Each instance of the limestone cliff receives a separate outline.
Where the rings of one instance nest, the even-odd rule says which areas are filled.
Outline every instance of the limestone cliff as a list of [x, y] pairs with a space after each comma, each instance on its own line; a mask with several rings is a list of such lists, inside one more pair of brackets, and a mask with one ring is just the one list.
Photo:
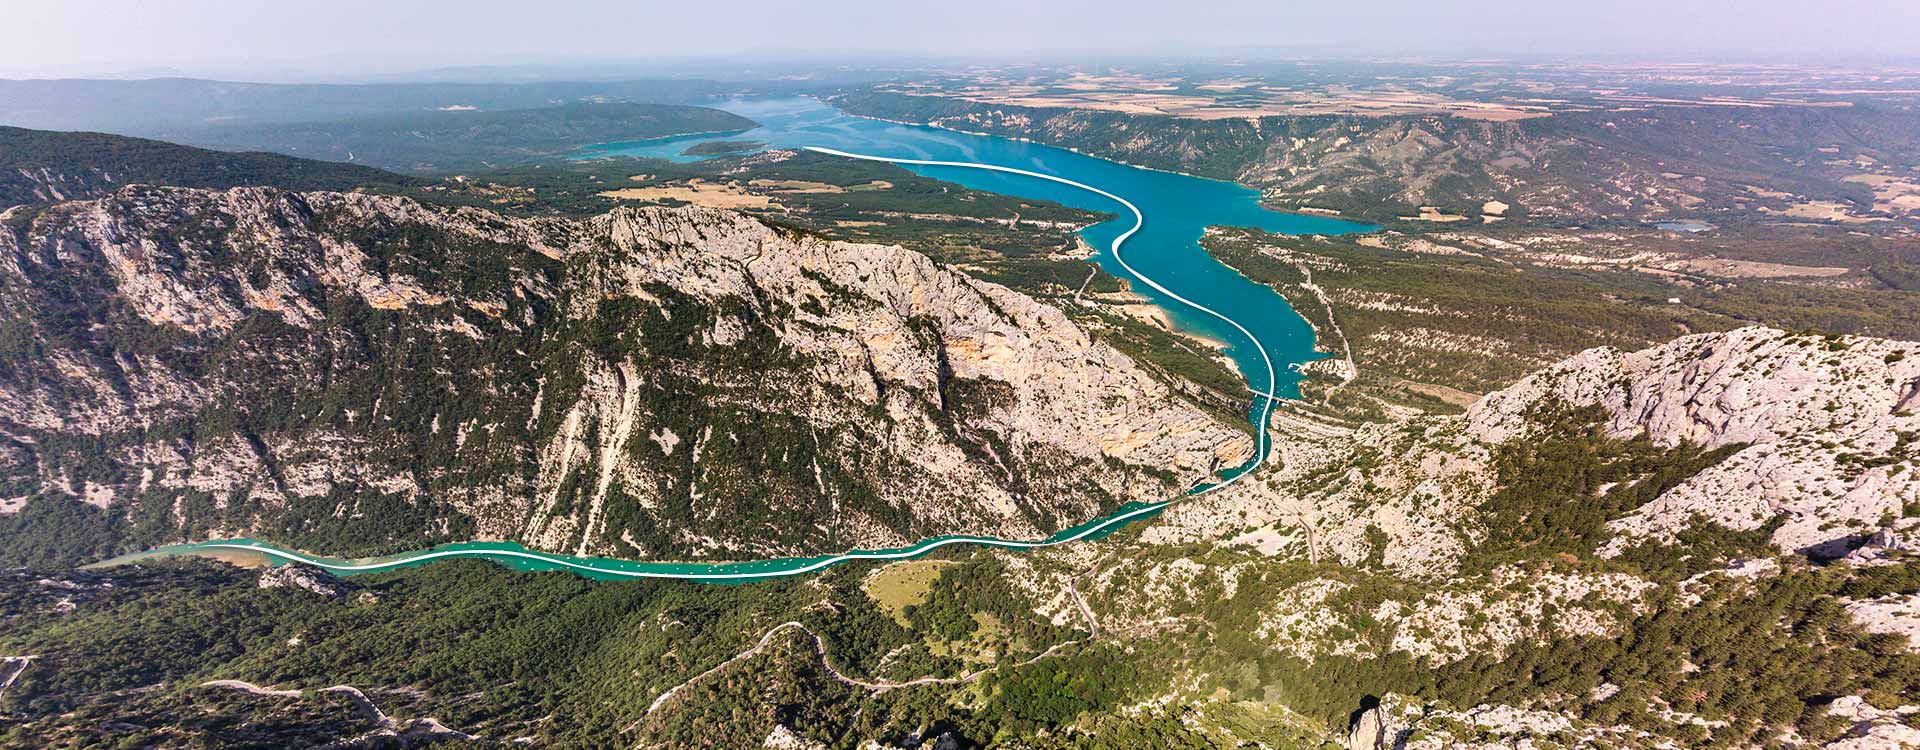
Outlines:
[[1467, 412], [1468, 435], [1492, 445], [1528, 436], [1527, 411], [1546, 400], [1605, 408], [1607, 432], [1620, 437], [1645, 436], [1660, 446], [1745, 447], [1609, 525], [1618, 534], [1602, 553], [1615, 553], [1638, 539], [1674, 540], [1674, 532], [1696, 519], [1744, 531], [1775, 524], [1772, 540], [1782, 551], [1842, 555], [1854, 537], [1879, 527], [1884, 520], [1911, 514], [1903, 506], [1920, 500], [1920, 472], [1914, 471], [1920, 448], [1920, 344], [1876, 339], [1794, 335], [1767, 328], [1747, 328], [1725, 333], [1687, 337], [1664, 346], [1632, 353], [1592, 349], [1481, 400]]
[[[1486, 396], [1461, 415], [1348, 426], [1296, 411], [1278, 418], [1275, 467], [1240, 485], [1174, 509], [1148, 537], [1168, 541], [1201, 538], [1248, 544], [1269, 552], [1362, 563], [1370, 558], [1402, 572], [1429, 576], [1448, 572], [1466, 553], [1488, 543], [1489, 502], [1503, 487], [1500, 470], [1519, 449], [1559, 435], [1545, 415], [1596, 408], [1596, 433], [1620, 441], [1647, 441], [1643, 455], [1702, 454], [1708, 464], [1608, 520], [1595, 554], [1609, 558], [1646, 542], [1673, 543], [1684, 530], [1702, 525], [1765, 535], [1780, 552], [1830, 557], [1843, 554], [1875, 530], [1920, 522], [1920, 344], [1858, 337], [1807, 335], [1756, 327], [1687, 337], [1641, 352], [1591, 349]], [[1646, 478], [1629, 473], [1570, 502], [1593, 502]]]
[[129, 187], [103, 199], [7, 212], [0, 238], [0, 295], [6, 302], [0, 376], [0, 510], [28, 514], [92, 504], [89, 523], [124, 546], [250, 533], [343, 553], [469, 538], [520, 540], [544, 549], [634, 557], [765, 556], [893, 544], [951, 532], [1037, 537], [1127, 501], [1165, 498], [1250, 455], [1250, 437], [1206, 414], [1050, 307], [896, 247], [830, 242], [726, 212], [702, 209], [624, 209], [585, 221], [529, 219], [362, 194]]

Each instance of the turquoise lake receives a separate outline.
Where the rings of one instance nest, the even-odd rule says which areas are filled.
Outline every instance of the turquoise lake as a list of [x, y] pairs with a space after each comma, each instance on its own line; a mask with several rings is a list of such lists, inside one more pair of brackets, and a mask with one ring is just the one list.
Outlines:
[[[849, 116], [812, 98], [731, 100], [712, 105], [750, 118], [761, 125], [750, 130], [587, 146], [577, 158], [628, 156], [687, 162], [709, 157], [683, 155], [693, 144], [718, 140], [751, 140], [776, 148], [822, 147], [882, 157], [985, 163], [1045, 173], [1098, 187], [1135, 203], [1144, 216], [1144, 225], [1122, 248], [1129, 265], [1179, 294], [1233, 318], [1252, 331], [1274, 361], [1277, 396], [1297, 397], [1299, 377], [1293, 366], [1326, 356], [1315, 351], [1313, 330], [1275, 290], [1249, 280], [1210, 257], [1198, 244], [1207, 226], [1251, 227], [1282, 234], [1337, 234], [1371, 230], [1370, 226], [1328, 218], [1269, 211], [1258, 204], [1258, 191], [1232, 183], [1134, 167], [1040, 144]], [[380, 572], [450, 557], [480, 557], [520, 570], [568, 570], [594, 578], [623, 579], [642, 572], [662, 577], [702, 578], [717, 575], [780, 577], [838, 555], [720, 564], [642, 562], [533, 553], [518, 544], [493, 542], [444, 545], [426, 553], [408, 553], [360, 563], [293, 553], [266, 542], [240, 539], [165, 547], [146, 554], [185, 554], [223, 550], [240, 543], [268, 549], [278, 562], [297, 559], [348, 574]], [[957, 167], [907, 166], [916, 173], [977, 189], [1115, 214], [1116, 218], [1090, 227], [1079, 233], [1096, 252], [1094, 259], [1108, 273], [1131, 282], [1133, 289], [1167, 311], [1177, 327], [1221, 342], [1243, 375], [1264, 386], [1266, 367], [1257, 348], [1229, 324], [1168, 298], [1136, 280], [1110, 256], [1112, 240], [1133, 224], [1131, 214], [1115, 201], [1074, 187], [1025, 176]], [[1098, 538], [1136, 520], [1154, 517], [1163, 504], [1130, 506], [1055, 534], [1050, 540]], [[906, 548], [851, 553], [852, 558], [914, 555], [953, 541], [993, 544], [1000, 540], [966, 536], [929, 539]]]

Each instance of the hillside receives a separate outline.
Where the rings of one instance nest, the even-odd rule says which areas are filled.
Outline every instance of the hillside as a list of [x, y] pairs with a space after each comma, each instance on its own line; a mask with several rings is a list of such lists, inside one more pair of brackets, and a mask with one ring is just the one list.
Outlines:
[[0, 240], [0, 364], [0, 455], [8, 562], [76, 562], [169, 542], [249, 533], [328, 553], [362, 554], [464, 539], [514, 539], [542, 549], [643, 559], [754, 558], [890, 546], [951, 532], [1038, 537], [1133, 500], [1161, 500], [1248, 456], [1250, 436], [1173, 394], [1170, 387], [1048, 306], [998, 285], [976, 281], [895, 246], [830, 242], [715, 209], [628, 208], [587, 219], [524, 219], [367, 194], [128, 187], [103, 199], [7, 212]]
[[[849, 564], [812, 577], [735, 587], [669, 582], [591, 582], [563, 573], [517, 574], [473, 560], [340, 582], [313, 571], [254, 572], [200, 560], [82, 572], [5, 572], [0, 581], [13, 683], [0, 703], [14, 723], [10, 742], [43, 737], [81, 744], [104, 737], [100, 716], [124, 722], [111, 731], [156, 744], [321, 743], [383, 733], [560, 745], [863, 747], [1445, 748], [1898, 747], [1915, 735], [1920, 585], [1909, 540], [1920, 525], [1916, 488], [1915, 343], [1746, 329], [1693, 336], [1641, 351], [1591, 350], [1530, 375], [1459, 414], [1344, 427], [1312, 405], [1297, 405], [1281, 420], [1282, 457], [1250, 482], [1173, 507], [1159, 523], [1098, 542], [1030, 552], [956, 550], [919, 561]], [[1696, 518], [1667, 512], [1698, 497], [1729, 501]]]
[[[1668, 545], [1702, 528], [1750, 535], [1784, 553], [1839, 558], [1882, 527], [1904, 533], [1920, 511], [1920, 345], [1886, 340], [1791, 334], [1763, 327], [1691, 336], [1640, 352], [1591, 349], [1487, 395], [1459, 414], [1343, 426], [1299, 411], [1289, 417], [1280, 444], [1283, 465], [1262, 483], [1245, 484], [1176, 508], [1148, 538], [1171, 540], [1219, 535], [1270, 536], [1294, 555], [1362, 563], [1372, 558], [1407, 575], [1448, 575], [1462, 566], [1509, 558], [1526, 546], [1609, 560], [1649, 544]], [[1355, 482], [1357, 466], [1365, 466], [1365, 482]]]
[[265, 125], [212, 126], [185, 136], [186, 141], [215, 148], [271, 151], [330, 161], [349, 161], [409, 172], [438, 172], [505, 165], [568, 153], [583, 145], [613, 141], [640, 140], [692, 133], [741, 130], [753, 127], [753, 121], [721, 110], [694, 106], [630, 103], [578, 103], [548, 107], [494, 111], [464, 109], [411, 111], [316, 122], [294, 122]]
[[987, 104], [942, 97], [863, 92], [836, 96], [833, 103], [855, 114], [1033, 140], [1144, 166], [1237, 181], [1261, 188], [1270, 202], [1283, 207], [1327, 210], [1371, 222], [1427, 223], [1504, 221], [1546, 226], [1635, 223], [1703, 215], [1844, 222], [1915, 218], [1907, 204], [1890, 202], [1875, 186], [1908, 180], [1906, 168], [1920, 162], [1920, 114], [1866, 108], [1722, 107], [1652, 108], [1631, 112], [1596, 112], [1497, 122], [1432, 115], [1354, 116], [1272, 116], [1253, 119], [1194, 119], [1078, 109]]
[[416, 184], [416, 180], [369, 167], [323, 162], [267, 153], [235, 153], [210, 150], [145, 139], [99, 133], [42, 131], [0, 126], [0, 209], [26, 203], [45, 203], [101, 197], [125, 185], [138, 183], [221, 189], [249, 185], [275, 185], [294, 190], [347, 190], [368, 186], [397, 187]]
[[1493, 226], [1420, 233], [1391, 231], [1351, 237], [1283, 237], [1236, 229], [1213, 229], [1202, 242], [1211, 254], [1255, 280], [1275, 286], [1316, 328], [1318, 347], [1336, 356], [1309, 367], [1306, 387], [1312, 400], [1323, 400], [1352, 417], [1460, 410], [1475, 398], [1596, 345], [1636, 350], [1691, 333], [1728, 330], [1751, 325], [1907, 340], [1920, 340], [1920, 294], [1883, 284], [1884, 270], [1903, 267], [1920, 249], [1897, 237], [1868, 237], [1817, 226], [1767, 226], [1689, 234], [1656, 228], [1545, 229]]

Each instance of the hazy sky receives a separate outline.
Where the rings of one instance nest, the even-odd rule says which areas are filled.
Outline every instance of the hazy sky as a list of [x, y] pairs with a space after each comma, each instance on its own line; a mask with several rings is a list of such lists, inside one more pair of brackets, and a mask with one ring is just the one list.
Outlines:
[[1279, 55], [1615, 55], [1740, 59], [1920, 57], [1920, 0], [1533, 0], [1527, 3], [1480, 0], [1111, 0], [1107, 2], [1024, 0], [793, 0], [789, 2], [658, 0], [319, 0], [297, 4], [263, 0], [0, 0], [9, 30], [0, 46], [0, 77], [113, 74], [152, 67], [203, 75], [326, 78], [462, 65], [559, 64], [652, 60], [690, 56], [819, 57], [896, 54], [984, 57], [1090, 55], [1215, 55], [1264, 51]]

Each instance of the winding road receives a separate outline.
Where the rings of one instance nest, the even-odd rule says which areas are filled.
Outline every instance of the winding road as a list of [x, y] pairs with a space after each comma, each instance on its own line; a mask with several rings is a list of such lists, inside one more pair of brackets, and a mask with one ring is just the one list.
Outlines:
[[691, 580], [713, 582], [736, 582], [805, 574], [848, 561], [912, 558], [951, 544], [968, 544], [1017, 549], [1043, 548], [1078, 541], [1147, 514], [1154, 513], [1182, 499], [1218, 491], [1247, 476], [1266, 460], [1270, 448], [1266, 424], [1275, 399], [1276, 373], [1270, 355], [1249, 329], [1227, 315], [1180, 295], [1130, 266], [1121, 251], [1124, 243], [1145, 225], [1145, 216], [1136, 205], [1118, 195], [1084, 183], [1041, 172], [985, 163], [883, 157], [810, 146], [809, 151], [845, 158], [908, 165], [978, 169], [1021, 175], [1063, 184], [1102, 196], [1123, 205], [1134, 217], [1134, 225], [1116, 237], [1111, 244], [1111, 255], [1131, 276], [1169, 298], [1224, 321], [1245, 336], [1259, 353], [1266, 367], [1266, 388], [1247, 387], [1258, 401], [1255, 411], [1256, 460], [1219, 482], [1172, 499], [1149, 504], [1109, 516], [1070, 535], [1035, 542], [962, 535], [928, 540], [898, 551], [852, 551], [787, 567], [748, 571], [710, 572], [619, 569], [528, 551], [463, 549], [430, 551], [369, 563], [334, 562], [259, 544], [242, 542], [209, 542], [193, 546], [197, 549], [226, 549], [250, 551], [339, 573], [369, 572], [449, 557], [519, 558], [609, 577]]

